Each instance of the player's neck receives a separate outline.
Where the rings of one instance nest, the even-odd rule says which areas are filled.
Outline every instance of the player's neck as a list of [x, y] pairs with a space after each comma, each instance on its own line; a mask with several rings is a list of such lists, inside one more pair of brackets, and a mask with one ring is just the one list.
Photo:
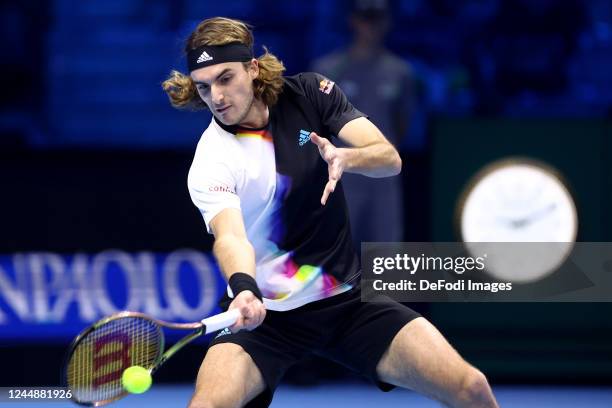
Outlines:
[[259, 99], [255, 99], [245, 118], [237, 125], [245, 128], [261, 128], [265, 127], [268, 123], [269, 119], [269, 110], [267, 106]]

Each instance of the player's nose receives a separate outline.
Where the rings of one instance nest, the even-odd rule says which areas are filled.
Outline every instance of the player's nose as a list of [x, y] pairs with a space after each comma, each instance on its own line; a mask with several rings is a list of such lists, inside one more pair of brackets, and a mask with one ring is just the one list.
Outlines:
[[221, 89], [213, 84], [211, 87], [211, 94], [212, 102], [217, 106], [223, 106], [224, 97], [223, 92], [220, 90]]

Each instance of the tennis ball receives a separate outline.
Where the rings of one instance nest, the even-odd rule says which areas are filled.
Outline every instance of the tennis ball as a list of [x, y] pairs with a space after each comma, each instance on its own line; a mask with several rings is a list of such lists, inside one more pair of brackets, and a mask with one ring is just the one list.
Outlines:
[[152, 383], [152, 379], [151, 375], [148, 370], [140, 366], [132, 366], [123, 371], [122, 377], [122, 384], [125, 390], [131, 393], [136, 394], [140, 394], [146, 392], [150, 387]]

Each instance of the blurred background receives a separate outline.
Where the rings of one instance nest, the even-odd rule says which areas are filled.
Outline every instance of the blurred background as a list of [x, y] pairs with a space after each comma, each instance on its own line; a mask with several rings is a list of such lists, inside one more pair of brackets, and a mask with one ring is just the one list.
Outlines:
[[[401, 0], [386, 2], [236, 0], [226, 1], [146, 0], [11, 0], [0, 2], [0, 351], [3, 363], [15, 369], [0, 371], [0, 385], [57, 385], [63, 354], [72, 338], [90, 322], [121, 309], [141, 310], [167, 320], [195, 320], [213, 312], [223, 284], [210, 254], [212, 241], [187, 193], [186, 178], [197, 141], [210, 120], [209, 112], [180, 112], [171, 108], [160, 85], [171, 69], [186, 70], [182, 52], [184, 40], [200, 20], [222, 15], [242, 19], [254, 25], [257, 56], [263, 44], [284, 61], [288, 75], [317, 68], [341, 86], [352, 101], [388, 134], [401, 152], [404, 168], [399, 183], [396, 224], [401, 224], [398, 241], [455, 241], [454, 216], [461, 190], [477, 171], [494, 160], [517, 155], [539, 159], [560, 170], [575, 196], [579, 218], [578, 241], [612, 241], [612, 3], [608, 0]], [[493, 384], [563, 384], [612, 385], [612, 306], [605, 303], [559, 304], [421, 304], [413, 306], [435, 323], [461, 354], [488, 374]], [[201, 341], [172, 359], [157, 375], [157, 382], [192, 383], [205, 349]], [[353, 375], [336, 366], [312, 359], [288, 375], [287, 382], [312, 384], [323, 378], [345, 380]], [[358, 66], [370, 53], [386, 56], [388, 65], [376, 68], [379, 83], [361, 83], [371, 78]], [[402, 106], [387, 117], [385, 105], [368, 106], [374, 95], [392, 108]], [[34, 363], [44, 365], [44, 370], [28, 370]]]

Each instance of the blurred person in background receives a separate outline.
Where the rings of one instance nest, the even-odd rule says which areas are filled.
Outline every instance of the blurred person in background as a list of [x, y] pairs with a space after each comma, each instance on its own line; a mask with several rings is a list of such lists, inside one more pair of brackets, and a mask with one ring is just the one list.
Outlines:
[[[369, 117], [396, 148], [401, 149], [408, 131], [415, 101], [414, 83], [411, 67], [403, 60], [385, 48], [384, 41], [390, 27], [390, 6], [386, 0], [352, 0], [349, 22], [353, 34], [352, 43], [347, 49], [334, 52], [314, 61], [312, 65], [313, 71], [321, 73], [337, 83], [356, 108], [367, 114]], [[380, 179], [374, 179], [355, 174], [345, 174], [343, 180], [355, 246], [359, 252], [361, 242], [392, 241], [402, 241], [404, 237], [404, 220], [402, 180], [399, 176]]]
[[43, 47], [35, 53], [27, 50], [30, 45], [44, 43], [46, 39], [45, 34], [49, 24], [49, 11], [50, 7], [47, 2], [38, 0], [26, 2], [9, 1], [0, 3], [0, 88], [2, 92], [0, 96], [0, 148], [21, 147], [27, 143], [29, 134], [38, 133], [40, 125], [47, 88], [45, 81], [45, 75], [41, 75], [41, 69], [46, 69], [47, 61], [47, 50]]
[[466, 53], [471, 61], [472, 69], [475, 79], [478, 103], [477, 112], [483, 114], [494, 115], [502, 113], [536, 115], [554, 111], [558, 105], [553, 103], [553, 109], [546, 108], [547, 100], [561, 100], [569, 98], [567, 91], [570, 86], [571, 78], [568, 74], [568, 65], [571, 58], [578, 48], [578, 40], [587, 23], [585, 13], [586, 3], [575, 0], [500, 0], [498, 9], [494, 16], [475, 33], [466, 44]]

